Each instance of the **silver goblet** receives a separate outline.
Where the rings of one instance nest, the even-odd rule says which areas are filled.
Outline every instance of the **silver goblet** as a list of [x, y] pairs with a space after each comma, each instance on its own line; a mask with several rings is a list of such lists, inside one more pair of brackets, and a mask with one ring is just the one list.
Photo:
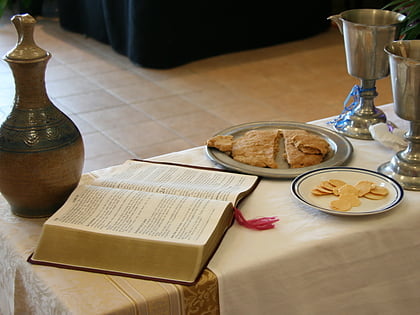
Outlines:
[[342, 12], [341, 14], [331, 16], [328, 18], [336, 23], [344, 37], [345, 50], [348, 74], [361, 80], [361, 86], [356, 85], [348, 96], [354, 96], [354, 102], [349, 106], [345, 106], [345, 110], [332, 123], [336, 131], [350, 137], [369, 140], [373, 138], [369, 131], [369, 126], [381, 122], [386, 122], [386, 117], [382, 110], [375, 107], [373, 99], [378, 95], [375, 86], [376, 80], [384, 78], [389, 75], [389, 71], [388, 58], [384, 51], [384, 47], [399, 37], [400, 30], [401, 26], [405, 19], [405, 15], [395, 12], [386, 10], [374, 9], [355, 9]]
[[389, 57], [391, 80], [394, 103], [394, 111], [399, 117], [410, 122], [410, 126], [405, 135], [408, 145], [406, 149], [395, 154], [391, 161], [378, 167], [378, 171], [398, 181], [404, 189], [411, 190], [420, 190], [420, 40], [409, 40], [405, 41], [397, 41], [390, 44], [385, 47], [385, 51]]

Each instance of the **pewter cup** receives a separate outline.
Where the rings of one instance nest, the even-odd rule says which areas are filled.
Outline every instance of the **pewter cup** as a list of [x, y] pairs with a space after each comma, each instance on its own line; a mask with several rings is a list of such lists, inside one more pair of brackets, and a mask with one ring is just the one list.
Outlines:
[[378, 171], [398, 181], [406, 190], [420, 190], [420, 40], [413, 40], [409, 41], [396, 41], [385, 47], [385, 51], [389, 57], [391, 80], [394, 103], [394, 111], [399, 117], [410, 122], [410, 127], [405, 135], [408, 145], [406, 149], [397, 153], [389, 162], [379, 166]]
[[388, 58], [383, 49], [387, 45], [399, 37], [401, 26], [405, 19], [404, 15], [392, 11], [376, 9], [355, 9], [342, 12], [341, 14], [328, 17], [337, 24], [344, 38], [345, 50], [348, 74], [361, 80], [361, 86], [356, 89], [357, 94], [355, 100], [357, 100], [352, 108], [348, 108], [335, 122], [334, 126], [335, 130], [348, 136], [361, 139], [372, 139], [371, 135], [369, 131], [369, 125], [381, 122], [386, 122], [385, 114], [380, 110], [375, 107], [373, 100], [377, 95], [375, 84], [376, 80], [381, 79], [389, 75], [389, 69]]

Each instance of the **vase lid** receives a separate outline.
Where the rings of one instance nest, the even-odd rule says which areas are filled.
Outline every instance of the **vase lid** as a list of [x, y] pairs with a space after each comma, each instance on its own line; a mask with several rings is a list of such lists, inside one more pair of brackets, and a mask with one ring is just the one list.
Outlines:
[[49, 52], [39, 47], [34, 41], [33, 35], [34, 31], [34, 27], [36, 23], [36, 19], [28, 14], [17, 14], [12, 17], [11, 20], [17, 30], [18, 38], [16, 46], [10, 51], [6, 54], [5, 58], [10, 60], [17, 61], [26, 61], [42, 59], [50, 56]]

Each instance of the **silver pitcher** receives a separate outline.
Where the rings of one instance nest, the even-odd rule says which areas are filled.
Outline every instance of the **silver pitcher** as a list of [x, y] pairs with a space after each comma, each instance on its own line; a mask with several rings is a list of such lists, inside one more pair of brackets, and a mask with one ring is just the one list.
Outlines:
[[389, 56], [392, 89], [394, 102], [394, 111], [399, 117], [410, 122], [410, 127], [405, 135], [408, 145], [406, 149], [397, 153], [389, 162], [379, 166], [378, 171], [398, 181], [406, 190], [420, 190], [420, 40], [413, 40], [409, 41], [396, 41], [385, 47], [385, 51]]
[[355, 86], [352, 91], [354, 99], [352, 106], [346, 107], [342, 114], [334, 121], [334, 127], [336, 131], [351, 137], [362, 139], [372, 139], [371, 135], [369, 131], [369, 125], [381, 122], [386, 122], [385, 114], [379, 109], [375, 107], [373, 100], [377, 95], [375, 84], [376, 80], [381, 79], [388, 76], [389, 72], [388, 58], [384, 51], [384, 47], [399, 37], [401, 27], [405, 19], [405, 15], [392, 11], [376, 9], [356, 9], [345, 11], [340, 14], [328, 17], [337, 24], [344, 38], [345, 50], [348, 74], [361, 80], [361, 86]]

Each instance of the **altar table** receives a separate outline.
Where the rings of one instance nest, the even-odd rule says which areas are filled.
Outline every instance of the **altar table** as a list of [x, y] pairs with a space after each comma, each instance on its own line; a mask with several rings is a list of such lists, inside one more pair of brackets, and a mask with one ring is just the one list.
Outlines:
[[[330, 215], [301, 204], [290, 193], [291, 180], [277, 179], [263, 179], [255, 191], [241, 203], [241, 210], [247, 218], [276, 215], [280, 220], [274, 229], [263, 231], [250, 230], [235, 223], [229, 230], [198, 284], [192, 287], [57, 268], [31, 265], [25, 261], [36, 245], [44, 219], [24, 219], [12, 215], [5, 200], [0, 198], [0, 260], [2, 264], [0, 271], [0, 314], [203, 314], [284, 314], [288, 315], [299, 314], [400, 314], [420, 314], [420, 192], [404, 191], [404, 199], [399, 205], [387, 212], [370, 216], [351, 217]], [[348, 165], [373, 170], [393, 156], [394, 152], [375, 141], [349, 139], [354, 147], [354, 153]], [[207, 157], [203, 146], [154, 158], [157, 160], [204, 166], [216, 166]], [[382, 107], [389, 119], [403, 129], [409, 125], [395, 116], [391, 104]], [[311, 123], [326, 127], [328, 118]]]

